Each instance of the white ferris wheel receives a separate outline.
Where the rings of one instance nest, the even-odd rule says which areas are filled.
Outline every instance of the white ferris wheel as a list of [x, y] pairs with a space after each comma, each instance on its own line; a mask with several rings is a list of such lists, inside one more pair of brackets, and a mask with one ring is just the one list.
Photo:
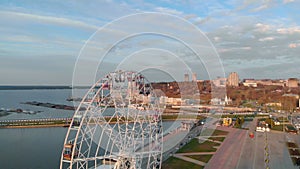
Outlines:
[[83, 98], [76, 111], [67, 133], [61, 157], [60, 169], [89, 169], [91, 168], [98, 169], [160, 169], [162, 160], [162, 126], [161, 115], [158, 100], [153, 92], [150, 84], [140, 73], [123, 71], [118, 71], [109, 74], [104, 78], [97, 81], [89, 90]]

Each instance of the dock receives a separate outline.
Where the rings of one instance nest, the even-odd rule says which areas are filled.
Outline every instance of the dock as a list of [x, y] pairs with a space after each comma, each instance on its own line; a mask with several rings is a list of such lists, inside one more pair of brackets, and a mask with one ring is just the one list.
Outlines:
[[0, 123], [0, 128], [37, 128], [56, 127], [69, 127], [69, 126], [71, 122], [72, 118], [47, 118], [43, 119], [27, 119], [9, 120], [1, 120]]

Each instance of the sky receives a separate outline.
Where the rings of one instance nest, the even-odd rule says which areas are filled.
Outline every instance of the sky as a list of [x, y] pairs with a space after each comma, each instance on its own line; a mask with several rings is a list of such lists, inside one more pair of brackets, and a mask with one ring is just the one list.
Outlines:
[[[80, 76], [81, 81], [89, 81], [85, 77], [91, 75], [91, 78], [101, 76], [94, 73], [104, 73], [118, 68], [143, 70], [160, 69], [162, 73], [156, 75], [156, 80], [163, 80], [160, 75], [167, 74], [175, 79], [182, 80], [184, 72], [196, 72], [199, 79], [205, 79], [226, 76], [231, 72], [238, 72], [241, 79], [248, 78], [257, 78], [285, 79], [291, 77], [300, 78], [300, 20], [299, 16], [300, 0], [158, 0], [154, 1], [140, 0], [117, 1], [111, 0], [96, 0], [92, 1], [74, 0], [28, 0], [24, 1], [12, 0], [1, 0], [0, 5], [0, 85], [70, 85], [75, 76]], [[136, 36], [131, 36], [139, 31], [144, 33]], [[146, 34], [147, 31], [155, 31], [155, 34]], [[109, 51], [103, 58], [101, 54]], [[129, 36], [124, 40], [125, 34]]]

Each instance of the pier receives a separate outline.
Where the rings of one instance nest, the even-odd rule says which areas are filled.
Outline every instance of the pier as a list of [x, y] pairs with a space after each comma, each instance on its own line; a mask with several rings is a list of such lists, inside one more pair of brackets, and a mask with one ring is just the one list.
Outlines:
[[9, 120], [1, 120], [0, 123], [0, 128], [33, 128], [52, 127], [69, 127], [69, 126], [71, 122], [72, 118], [47, 118], [43, 119], [27, 119]]

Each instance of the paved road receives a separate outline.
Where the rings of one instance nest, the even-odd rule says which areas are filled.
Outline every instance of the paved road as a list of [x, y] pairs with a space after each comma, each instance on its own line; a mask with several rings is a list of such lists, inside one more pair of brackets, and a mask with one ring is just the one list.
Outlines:
[[294, 166], [290, 157], [289, 154], [286, 144], [286, 143], [288, 140], [287, 136], [290, 134], [286, 133], [268, 133], [269, 146], [270, 152], [270, 163], [269, 165], [271, 169], [280, 169], [284, 168], [289, 169], [299, 169], [299, 167]]
[[[255, 132], [255, 125], [257, 120], [256, 118], [250, 126], [248, 132], [247, 130], [247, 135], [244, 139], [244, 144], [242, 148], [242, 152], [237, 166], [234, 168], [239, 169], [256, 169], [265, 168], [266, 166], [264, 159], [265, 159], [265, 154], [264, 150], [265, 146], [265, 138], [267, 135], [267, 142], [270, 156], [269, 157], [270, 161], [269, 162], [269, 167], [272, 169], [296, 169], [291, 160], [286, 146], [287, 136], [286, 138], [287, 133], [279, 132], [267, 132], [269, 133]], [[248, 137], [249, 132], [254, 132], [256, 137], [252, 139]]]
[[247, 131], [245, 130], [241, 130], [232, 128], [224, 127], [219, 127], [216, 129], [226, 130], [224, 131], [229, 131], [229, 133], [219, 149], [217, 151], [214, 156], [210, 159], [209, 163], [207, 164], [205, 168], [208, 169], [232, 169], [236, 167], [240, 156], [242, 147], [243, 147], [244, 139], [246, 136]]
[[255, 169], [264, 168], [265, 164], [264, 159], [264, 145], [265, 147], [264, 139], [265, 141], [264, 133], [255, 133], [255, 138], [252, 139], [248, 137], [248, 136], [244, 138], [244, 144], [242, 148], [242, 152], [240, 158], [239, 156], [239, 161], [237, 166], [234, 168], [241, 169], [245, 169], [243, 168], [251, 169]]

